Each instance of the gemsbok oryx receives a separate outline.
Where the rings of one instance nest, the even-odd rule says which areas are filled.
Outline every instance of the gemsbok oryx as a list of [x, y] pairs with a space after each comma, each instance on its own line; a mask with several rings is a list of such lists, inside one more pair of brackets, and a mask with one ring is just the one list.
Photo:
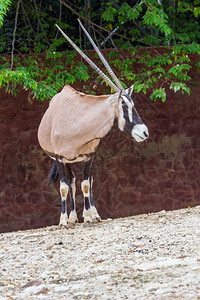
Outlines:
[[[81, 184], [84, 200], [83, 218], [85, 223], [92, 223], [101, 220], [94, 203], [92, 191], [93, 178], [91, 176], [91, 166], [93, 159], [93, 155], [102, 138], [105, 137], [112, 127], [115, 119], [117, 119], [119, 129], [132, 137], [138, 142], [142, 142], [148, 138], [148, 130], [141, 119], [136, 110], [131, 95], [134, 87], [125, 90], [110, 67], [94, 42], [80, 21], [78, 20], [80, 25], [84, 31], [113, 80], [112, 81], [84, 54], [62, 30], [56, 25], [62, 34], [77, 51], [97, 72], [111, 87], [115, 92], [114, 94], [97, 96], [89, 95], [79, 92], [67, 85], [63, 88], [61, 92], [55, 95], [50, 102], [50, 104], [41, 121], [38, 131], [38, 139], [40, 144], [43, 149], [54, 161], [50, 174], [50, 178], [51, 182], [55, 182], [60, 174], [60, 190], [62, 205], [59, 226], [66, 226], [69, 224], [73, 224], [78, 221], [77, 216], [75, 202], [75, 194], [76, 190], [75, 183], [75, 176], [71, 169], [70, 164], [82, 161], [85, 163], [83, 180]], [[71, 211], [68, 219], [67, 208], [67, 196], [69, 192], [71, 203]]]

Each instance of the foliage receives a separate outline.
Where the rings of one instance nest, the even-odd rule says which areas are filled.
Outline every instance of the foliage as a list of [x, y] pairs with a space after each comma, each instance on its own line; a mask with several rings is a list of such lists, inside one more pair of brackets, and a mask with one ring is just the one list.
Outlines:
[[14, 60], [15, 69], [10, 71], [9, 65], [9, 61], [4, 58], [1, 60], [4, 60], [4, 64], [0, 68], [0, 87], [5, 87], [6, 91], [14, 94], [15, 96], [18, 91], [18, 87], [21, 87], [26, 90], [30, 90], [33, 96], [39, 100], [50, 99], [66, 84], [73, 84], [76, 80], [80, 80], [86, 81], [88, 78], [87, 67], [81, 62], [71, 61], [76, 56], [74, 52], [67, 51], [67, 53], [50, 53], [46, 57], [42, 55], [34, 55], [22, 57], [15, 57]]
[[3, 24], [4, 17], [6, 14], [6, 13], [8, 10], [11, 3], [11, 0], [1, 0], [0, 5], [0, 28]]
[[[190, 94], [190, 90], [186, 83], [190, 80], [189, 72], [191, 67], [190, 54], [196, 53], [200, 55], [200, 47], [199, 43], [200, 37], [200, 0], [191, 1], [187, 0], [183, 1], [151, 0], [136, 1], [88, 0], [56, 1], [52, 0], [44, 1], [31, 0], [27, 2], [23, 0], [19, 1], [1, 0], [0, 7], [0, 88], [5, 87], [7, 91], [16, 94], [19, 86], [32, 92], [33, 96], [41, 100], [50, 98], [66, 84], [73, 84], [76, 80], [87, 82], [92, 71], [81, 61], [77, 62], [77, 56], [65, 39], [58, 34], [55, 24], [56, 22], [74, 41], [85, 49], [91, 48], [85, 36], [81, 34], [76, 19], [77, 15], [82, 18], [86, 27], [99, 43], [104, 42], [106, 37], [110, 34], [110, 38], [106, 42], [106, 46], [116, 48], [107, 55], [109, 62], [120, 76], [121, 81], [134, 85], [134, 91], [137, 93], [141, 92], [145, 93], [149, 90], [153, 91], [150, 98], [153, 102], [159, 99], [164, 102], [166, 98], [166, 88], [167, 84], [174, 92], [180, 92]], [[165, 46], [165, 54], [158, 53], [155, 47]], [[200, 71], [200, 60], [196, 64], [196, 69]], [[129, 51], [129, 55], [125, 55], [120, 49]], [[146, 51], [138, 51], [138, 48], [146, 48]], [[14, 53], [14, 57], [7, 56], [10, 53]], [[112, 35], [113, 28], [117, 34]], [[93, 25], [89, 24], [92, 19]], [[91, 89], [86, 90], [91, 93]]]
[[31, 73], [28, 72], [26, 68], [25, 68], [19, 67], [21, 68], [17, 68], [13, 71], [9, 69], [4, 69], [0, 74], [0, 86], [4, 86], [6, 87], [6, 91], [8, 92], [12, 91], [12, 92], [15, 96], [18, 91], [16, 87], [19, 86], [24, 87], [22, 88], [26, 90], [30, 89], [33, 95], [38, 97], [38, 99], [43, 100], [46, 98], [51, 97], [56, 94], [54, 89], [49, 86], [45, 85], [41, 82], [37, 82], [32, 78]]

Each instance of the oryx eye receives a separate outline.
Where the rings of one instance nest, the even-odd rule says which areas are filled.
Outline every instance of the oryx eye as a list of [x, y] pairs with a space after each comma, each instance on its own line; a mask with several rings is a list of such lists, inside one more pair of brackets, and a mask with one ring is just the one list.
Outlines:
[[123, 100], [122, 105], [122, 107], [128, 106], [127, 105]]

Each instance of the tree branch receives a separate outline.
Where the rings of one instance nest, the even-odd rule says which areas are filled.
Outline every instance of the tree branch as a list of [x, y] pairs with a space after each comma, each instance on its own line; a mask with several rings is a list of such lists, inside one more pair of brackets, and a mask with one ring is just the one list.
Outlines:
[[[58, 22], [60, 22], [62, 14], [62, 4], [60, 1], [59, 15]], [[55, 41], [57, 38], [59, 30], [57, 28], [56, 36], [55, 37]]]
[[[75, 14], [81, 19], [84, 19], [82, 20], [86, 21], [92, 25], [100, 29], [105, 31], [110, 34], [111, 32], [111, 31], [106, 29], [101, 26], [100, 26], [89, 20], [87, 20], [89, 19], [85, 17], [76, 12], [73, 8], [64, 1], [63, 0], [59, 0], [60, 2]], [[121, 37], [120, 33], [119, 35], [118, 33], [117, 35]]]
[[29, 26], [36, 37], [36, 34], [31, 24], [27, 14], [24, 7], [23, 1], [22, 0], [21, 5], [25, 18], [24, 17], [25, 21], [27, 18], [27, 21], [29, 25]]
[[[60, 4], [61, 3], [70, 10], [81, 19], [88, 22], [89, 23], [93, 26], [106, 32], [111, 35], [112, 31], [108, 30], [103, 27], [99, 25], [98, 25], [90, 20], [89, 20], [85, 17], [76, 12], [76, 10], [72, 8], [69, 4], [66, 3], [66, 1], [69, 2], [68, 0], [59, 0]], [[115, 32], [115, 35], [119, 37], [123, 37], [124, 36], [120, 34]], [[127, 37], [124, 39], [131, 41], [131, 38], [127, 38]], [[149, 43], [146, 43], [142, 41], [139, 41], [145, 44], [149, 45]]]
[[[36, 1], [34, 0], [33, 1], [35, 8], [36, 13], [38, 18], [38, 22], [40, 26], [42, 31], [44, 32], [42, 24], [40, 18], [39, 13], [37, 7]], [[50, 44], [45, 34], [44, 36], [46, 40], [48, 45], [50, 46]]]
[[13, 65], [14, 49], [15, 40], [15, 36], [17, 27], [17, 23], [18, 19], [19, 8], [21, 0], [18, 0], [16, 11], [15, 20], [15, 22], [13, 34], [12, 46], [11, 57], [11, 68], [10, 68], [12, 71]]

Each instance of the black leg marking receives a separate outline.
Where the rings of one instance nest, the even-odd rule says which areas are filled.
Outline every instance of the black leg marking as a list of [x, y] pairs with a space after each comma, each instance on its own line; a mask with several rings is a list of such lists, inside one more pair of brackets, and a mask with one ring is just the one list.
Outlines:
[[57, 163], [55, 160], [52, 165], [52, 167], [48, 177], [48, 184], [52, 185], [53, 184], [58, 180], [59, 175], [58, 170]]
[[62, 201], [62, 207], [61, 212], [64, 214], [66, 211], [66, 202], [64, 201]]
[[90, 204], [91, 206], [95, 206], [94, 201], [92, 189], [92, 182], [93, 180], [90, 176], [89, 180], [90, 188], [89, 193], [90, 191]]
[[85, 208], [87, 211], [90, 207], [89, 198], [87, 197], [83, 197], [85, 198], [84, 201]]

